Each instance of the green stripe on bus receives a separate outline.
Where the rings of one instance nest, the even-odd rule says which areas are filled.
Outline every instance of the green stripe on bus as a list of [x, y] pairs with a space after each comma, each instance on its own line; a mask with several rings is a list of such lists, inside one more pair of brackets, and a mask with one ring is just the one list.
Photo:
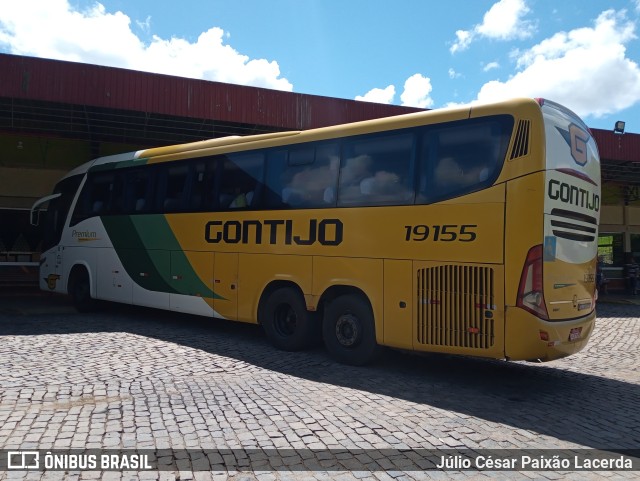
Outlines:
[[[139, 285], [148, 290], [164, 292], [174, 292], [166, 278], [162, 275], [162, 271], [169, 272], [170, 268], [168, 251], [166, 256], [162, 256], [163, 251], [149, 251], [140, 237], [136, 228], [129, 216], [105, 216], [101, 219], [118, 256], [129, 276]], [[162, 262], [162, 257], [166, 257], [166, 262]]]
[[[160, 215], [128, 216], [105, 216], [101, 218], [109, 236], [124, 267], [130, 277], [139, 285], [148, 290], [180, 294], [188, 294], [194, 291], [198, 292], [201, 296], [217, 299], [222, 299], [201, 280], [188, 261], [164, 216]], [[172, 260], [174, 264], [174, 270], [179, 269], [182, 274], [184, 281], [177, 285], [171, 280]]]
[[[223, 299], [218, 295], [202, 281], [191, 265], [167, 221], [163, 214], [152, 215], [131, 216], [132, 222], [143, 244], [147, 249], [156, 248], [161, 248], [171, 252], [166, 252], [170, 257], [170, 268], [162, 271], [165, 279], [172, 287], [172, 292], [189, 295], [196, 291], [202, 296], [217, 299]], [[182, 277], [182, 281], [178, 283], [172, 282], [171, 276], [172, 272], [179, 272]]]

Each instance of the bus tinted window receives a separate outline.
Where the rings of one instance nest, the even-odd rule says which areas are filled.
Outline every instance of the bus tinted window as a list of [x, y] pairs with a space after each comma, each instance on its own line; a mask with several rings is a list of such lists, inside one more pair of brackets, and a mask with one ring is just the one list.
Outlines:
[[[120, 173], [112, 172], [101, 172], [89, 176], [83, 190], [87, 191], [86, 197], [81, 200], [88, 210], [85, 217], [124, 213], [124, 193], [123, 180]], [[83, 191], [82, 198], [85, 195]]]
[[233, 154], [225, 156], [222, 160], [222, 173], [221, 171], [219, 202], [220, 209], [255, 208], [259, 206], [263, 178], [264, 166], [264, 153], [257, 152]]
[[127, 172], [125, 176], [126, 181], [125, 192], [125, 209], [126, 213], [133, 213], [137, 214], [149, 212], [152, 207], [152, 169], [135, 169], [130, 172]]
[[[282, 202], [291, 207], [307, 208], [335, 206], [335, 195], [337, 180], [339, 160], [339, 147], [337, 143], [312, 146], [303, 150], [297, 149], [289, 151], [289, 159], [283, 170], [284, 176], [281, 193]], [[300, 162], [303, 157], [307, 162]]]
[[198, 160], [191, 165], [191, 173], [190, 192], [188, 202], [188, 211], [195, 211], [210, 210], [214, 208], [214, 192], [215, 186], [213, 169], [214, 165], [212, 161]]
[[420, 182], [417, 203], [432, 202], [458, 196], [490, 186], [498, 175], [507, 150], [514, 119], [510, 116], [497, 116], [468, 121], [454, 122], [437, 127], [427, 128], [421, 136], [419, 148], [420, 155], [419, 172]]
[[266, 208], [276, 209], [286, 207], [282, 199], [282, 194], [283, 186], [286, 186], [291, 177], [286, 173], [287, 167], [287, 158], [288, 152], [285, 150], [272, 150], [267, 153], [264, 201]]
[[278, 150], [269, 152], [267, 167], [266, 204], [267, 208], [318, 208], [335, 206], [340, 150], [338, 142], [307, 145], [303, 147], [295, 146], [288, 150]]
[[338, 204], [344, 206], [369, 205], [385, 205], [413, 203], [413, 174], [412, 159], [414, 134], [408, 133], [392, 135], [377, 135], [344, 144], [339, 182]]
[[187, 184], [189, 172], [189, 166], [185, 162], [177, 165], [168, 166], [161, 177], [161, 182], [159, 192], [158, 203], [161, 211], [166, 212], [178, 212], [186, 210], [187, 198]]

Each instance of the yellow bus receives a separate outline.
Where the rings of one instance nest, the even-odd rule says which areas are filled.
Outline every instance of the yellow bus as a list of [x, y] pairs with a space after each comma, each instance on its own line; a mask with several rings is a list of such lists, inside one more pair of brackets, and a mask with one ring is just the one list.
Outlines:
[[74, 169], [57, 184], [53, 194], [34, 203], [33, 218], [46, 201], [45, 246], [40, 260], [40, 288], [70, 295], [81, 312], [100, 299], [262, 325], [270, 342], [282, 350], [300, 350], [322, 340], [334, 360], [359, 366], [372, 360], [383, 345], [404, 350], [447, 353], [513, 360], [552, 360], [577, 352], [586, 345], [595, 324], [597, 234], [600, 205], [600, 168], [597, 147], [587, 127], [571, 110], [542, 99], [516, 99], [500, 103], [431, 111], [310, 130], [215, 139], [100, 158]]

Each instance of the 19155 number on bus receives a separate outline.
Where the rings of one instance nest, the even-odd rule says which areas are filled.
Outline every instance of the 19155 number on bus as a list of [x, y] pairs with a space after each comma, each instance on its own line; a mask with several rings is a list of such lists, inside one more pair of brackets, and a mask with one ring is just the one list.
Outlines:
[[409, 225], [405, 226], [405, 241], [425, 241], [430, 240], [436, 242], [471, 242], [475, 240], [477, 236], [476, 229], [479, 226], [467, 224], [468, 225]]

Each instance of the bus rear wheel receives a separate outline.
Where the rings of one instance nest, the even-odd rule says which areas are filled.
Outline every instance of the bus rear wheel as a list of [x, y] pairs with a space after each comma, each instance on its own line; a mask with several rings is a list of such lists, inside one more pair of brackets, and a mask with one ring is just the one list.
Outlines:
[[372, 311], [368, 302], [360, 296], [352, 295], [341, 295], [330, 302], [326, 308], [323, 323], [323, 335], [325, 344], [332, 357], [339, 362], [351, 365], [364, 365], [374, 360], [381, 351], [376, 341], [374, 320]]
[[91, 297], [90, 288], [90, 280], [87, 271], [83, 268], [77, 268], [72, 271], [69, 287], [69, 294], [71, 295], [72, 301], [76, 309], [80, 312], [89, 312], [95, 309], [96, 305], [96, 301]]
[[307, 348], [316, 340], [316, 321], [314, 313], [307, 311], [304, 299], [298, 291], [291, 287], [281, 287], [272, 292], [269, 296], [264, 306], [261, 322], [268, 338], [276, 348], [286, 351], [297, 351]]

